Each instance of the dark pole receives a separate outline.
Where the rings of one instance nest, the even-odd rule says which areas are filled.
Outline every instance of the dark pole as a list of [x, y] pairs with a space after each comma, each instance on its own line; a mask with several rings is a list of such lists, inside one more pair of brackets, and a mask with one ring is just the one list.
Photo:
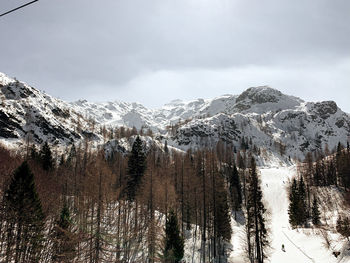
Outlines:
[[2, 14], [0, 14], [0, 17], [4, 16], [17, 10], [25, 7], [38, 1], [40, 0], [35, 0], [33, 1], [32, 1], [28, 3], [23, 5], [11, 10], [6, 12]]

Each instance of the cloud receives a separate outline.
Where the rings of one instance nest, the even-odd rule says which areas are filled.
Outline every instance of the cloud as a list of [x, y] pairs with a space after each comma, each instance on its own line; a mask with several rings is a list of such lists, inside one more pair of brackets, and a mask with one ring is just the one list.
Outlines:
[[[349, 72], [330, 65], [339, 65], [349, 57], [350, 35], [350, 2], [346, 0], [329, 1], [325, 0], [296, 1], [278, 0], [259, 1], [221, 0], [216, 1], [206, 0], [119, 0], [91, 1], [75, 0], [41, 0], [37, 4], [2, 18], [0, 22], [1, 39], [0, 44], [0, 70], [24, 80], [49, 93], [71, 100], [81, 97], [104, 100], [116, 97], [138, 100], [153, 106], [160, 105], [156, 99], [166, 86], [168, 97], [196, 97], [211, 93], [203, 91], [203, 87], [215, 90], [217, 95], [227, 92], [234, 87], [268, 84], [277, 88], [287, 86], [317, 87], [325, 94], [329, 85], [339, 90], [349, 84], [345, 79]], [[2, 0], [1, 9], [8, 9], [14, 5], [13, 0]], [[298, 96], [307, 97], [309, 93], [305, 87]], [[340, 94], [337, 101], [343, 98]]]
[[160, 106], [169, 101], [177, 98], [185, 100], [195, 99], [199, 97], [206, 98], [210, 98], [225, 94], [237, 94], [237, 95], [249, 87], [267, 85], [280, 90], [285, 93], [291, 95], [298, 96], [308, 101], [336, 100], [342, 109], [350, 113], [350, 108], [347, 101], [350, 96], [350, 79], [346, 76], [350, 76], [350, 57], [346, 60], [340, 61], [335, 64], [316, 64], [290, 65], [286, 67], [254, 66], [236, 67], [212, 70], [213, 69], [192, 69], [175, 71], [163, 70], [150, 72], [146, 72], [138, 77], [127, 83], [122, 92], [117, 92], [126, 100], [131, 101], [136, 98], [140, 102], [148, 106]]

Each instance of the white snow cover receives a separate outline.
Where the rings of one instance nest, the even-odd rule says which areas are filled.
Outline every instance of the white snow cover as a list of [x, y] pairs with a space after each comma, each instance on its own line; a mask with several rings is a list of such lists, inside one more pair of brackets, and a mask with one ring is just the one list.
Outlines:
[[[345, 145], [350, 135], [350, 116], [337, 107], [336, 103], [331, 101], [319, 102], [305, 102], [298, 98], [283, 94], [277, 90], [266, 86], [249, 88], [239, 95], [225, 95], [212, 99], [199, 99], [187, 102], [175, 100], [158, 109], [149, 109], [138, 103], [131, 103], [116, 101], [111, 102], [95, 103], [84, 100], [68, 103], [52, 97], [25, 84], [0, 73], [0, 114], [5, 114], [8, 118], [15, 119], [22, 128], [10, 126], [3, 129], [3, 135], [10, 129], [15, 138], [23, 139], [29, 130], [34, 132], [38, 142], [49, 140], [50, 143], [65, 144], [85, 138], [87, 133], [98, 142], [101, 138], [100, 126], [114, 127], [123, 126], [141, 128], [151, 128], [163, 144], [167, 140], [169, 145], [182, 150], [206, 146], [214, 146], [220, 140], [239, 148], [241, 144], [243, 137], [261, 150], [271, 152], [283, 162], [287, 163], [291, 159], [303, 159], [306, 152], [323, 150], [326, 146], [331, 150], [340, 142]], [[57, 134], [53, 135], [38, 125], [28, 123], [28, 116], [37, 121], [47, 120], [49, 128], [61, 128]], [[0, 141], [3, 136], [9, 142], [10, 138], [1, 135], [0, 128]], [[96, 123], [94, 131], [90, 120]], [[262, 158], [262, 163], [268, 161]]]
[[[292, 177], [296, 176], [296, 166], [280, 166], [276, 163], [267, 168], [267, 166], [260, 168], [261, 178], [261, 184], [266, 207], [270, 215], [270, 220], [269, 224], [271, 233], [271, 247], [268, 262], [275, 263], [292, 263], [299, 262], [305, 263], [312, 262], [323, 263], [350, 262], [349, 254], [346, 245], [346, 241], [333, 231], [329, 230], [323, 230], [323, 234], [327, 234], [329, 238], [333, 241], [330, 249], [326, 248], [324, 239], [319, 229], [292, 229], [289, 224], [288, 210], [289, 200], [287, 190], [287, 186]], [[232, 224], [234, 233], [232, 239], [233, 250], [228, 262], [242, 263], [247, 262], [244, 249], [244, 226], [233, 220]], [[332, 253], [334, 251], [339, 251], [343, 253], [336, 259]], [[284, 245], [286, 252], [282, 251], [282, 244]], [[333, 206], [333, 213], [335, 208]]]
[[[270, 258], [272, 263], [305, 262], [331, 263], [336, 262], [350, 262], [349, 256], [336, 259], [325, 246], [322, 236], [311, 230], [292, 230], [288, 222], [288, 196], [286, 190], [287, 181], [296, 174], [295, 166], [283, 166], [292, 163], [289, 157], [302, 158], [307, 151], [319, 150], [328, 145], [329, 149], [334, 148], [339, 141], [345, 144], [350, 134], [350, 118], [348, 114], [340, 110], [334, 102], [330, 101], [316, 103], [303, 101], [296, 97], [285, 95], [277, 90], [265, 86], [261, 87], [251, 88], [239, 95], [225, 95], [212, 99], [199, 99], [188, 102], [175, 100], [158, 109], [149, 109], [138, 103], [115, 102], [93, 103], [85, 100], [69, 103], [52, 97], [10, 77], [0, 72], [0, 141], [9, 147], [17, 143], [21, 144], [30, 130], [39, 140], [66, 145], [81, 140], [85, 131], [102, 144], [99, 128], [103, 125], [109, 126], [150, 127], [156, 134], [156, 139], [144, 135], [143, 139], [147, 148], [157, 139], [156, 145], [161, 148], [166, 140], [169, 147], [185, 150], [191, 147], [211, 146], [222, 140], [239, 148], [243, 137], [261, 150], [257, 161], [261, 168], [262, 184], [265, 199], [271, 214], [272, 247]], [[245, 262], [243, 225], [233, 220], [233, 251], [228, 262]], [[121, 148], [128, 152], [133, 139], [111, 140], [104, 145], [107, 154], [111, 151]], [[337, 234], [327, 230], [327, 235], [336, 244], [333, 249], [345, 251]], [[331, 209], [326, 211], [325, 218], [334, 224], [336, 216]], [[281, 154], [277, 141], [285, 146], [285, 153]], [[94, 120], [97, 124], [92, 131], [90, 119]], [[47, 131], [51, 129], [57, 130], [56, 136]], [[169, 125], [176, 125], [174, 131], [170, 132]], [[281, 244], [285, 244], [286, 252], [281, 251]], [[43, 123], [48, 126], [44, 130]], [[10, 135], [15, 137], [3, 137]]]

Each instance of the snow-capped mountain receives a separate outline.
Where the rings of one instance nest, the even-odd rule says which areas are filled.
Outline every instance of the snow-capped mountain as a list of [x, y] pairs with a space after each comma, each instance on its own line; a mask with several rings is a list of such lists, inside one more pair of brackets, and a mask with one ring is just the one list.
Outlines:
[[123, 126], [140, 128], [144, 127], [149, 128], [154, 132], [156, 140], [163, 143], [167, 140], [169, 145], [183, 150], [191, 148], [215, 145], [219, 140], [237, 147], [254, 147], [261, 155], [265, 152], [271, 152], [291, 157], [302, 158], [306, 152], [324, 149], [327, 145], [330, 150], [339, 142], [345, 144], [350, 136], [350, 116], [337, 107], [336, 103], [332, 101], [318, 102], [306, 102], [299, 98], [286, 95], [275, 89], [266, 86], [250, 88], [239, 95], [225, 95], [212, 99], [199, 99], [187, 102], [175, 100], [158, 109], [149, 109], [138, 103], [115, 102], [94, 103], [84, 100], [68, 103], [52, 97], [24, 83], [8, 77], [0, 72], [0, 137], [7, 142], [23, 140], [31, 134], [35, 142], [41, 143], [47, 139], [50, 143], [67, 144], [87, 137], [96, 141], [102, 143], [102, 137], [99, 133], [102, 126], [110, 127]]
[[11, 78], [0, 72], [0, 138], [3, 138], [5, 142], [20, 142], [24, 140], [29, 140], [37, 143], [41, 143], [47, 141], [52, 144], [68, 144], [74, 141], [86, 138], [94, 139], [98, 140], [99, 138], [90, 127], [91, 123], [84, 116], [77, 112], [68, 104], [58, 99], [52, 97], [24, 83]]

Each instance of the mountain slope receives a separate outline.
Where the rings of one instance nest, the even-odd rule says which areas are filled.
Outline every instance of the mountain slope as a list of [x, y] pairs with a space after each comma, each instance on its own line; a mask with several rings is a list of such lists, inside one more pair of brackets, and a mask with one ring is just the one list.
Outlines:
[[67, 144], [88, 137], [92, 139], [98, 139], [97, 135], [87, 130], [90, 124], [82, 115], [75, 111], [66, 103], [50, 96], [24, 83], [8, 77], [0, 72], [0, 137], [11, 141], [29, 140], [37, 143], [41, 143], [47, 141], [52, 144]]
[[350, 134], [350, 116], [337, 107], [336, 103], [332, 101], [318, 102], [306, 102], [293, 96], [286, 95], [277, 90], [265, 86], [250, 88], [239, 95], [225, 95], [212, 99], [199, 99], [187, 102], [176, 100], [169, 103], [158, 109], [149, 109], [138, 103], [115, 102], [95, 103], [84, 100], [68, 103], [56, 99], [1, 73], [0, 78], [0, 96], [1, 100], [0, 117], [0, 138], [17, 141], [32, 136], [35, 142], [40, 143], [47, 140], [51, 143], [60, 144], [67, 144], [87, 138], [93, 139], [97, 142], [101, 139], [100, 131], [102, 126], [111, 127], [125, 126], [140, 129], [144, 127], [151, 129], [156, 135], [157, 139], [163, 143], [168, 140], [169, 145], [183, 150], [206, 146], [214, 146], [217, 142], [222, 141], [237, 148], [251, 148], [260, 155], [272, 153], [287, 162], [290, 158], [304, 158], [305, 153], [309, 151], [319, 151], [327, 147], [332, 150], [338, 142], [345, 144]]

